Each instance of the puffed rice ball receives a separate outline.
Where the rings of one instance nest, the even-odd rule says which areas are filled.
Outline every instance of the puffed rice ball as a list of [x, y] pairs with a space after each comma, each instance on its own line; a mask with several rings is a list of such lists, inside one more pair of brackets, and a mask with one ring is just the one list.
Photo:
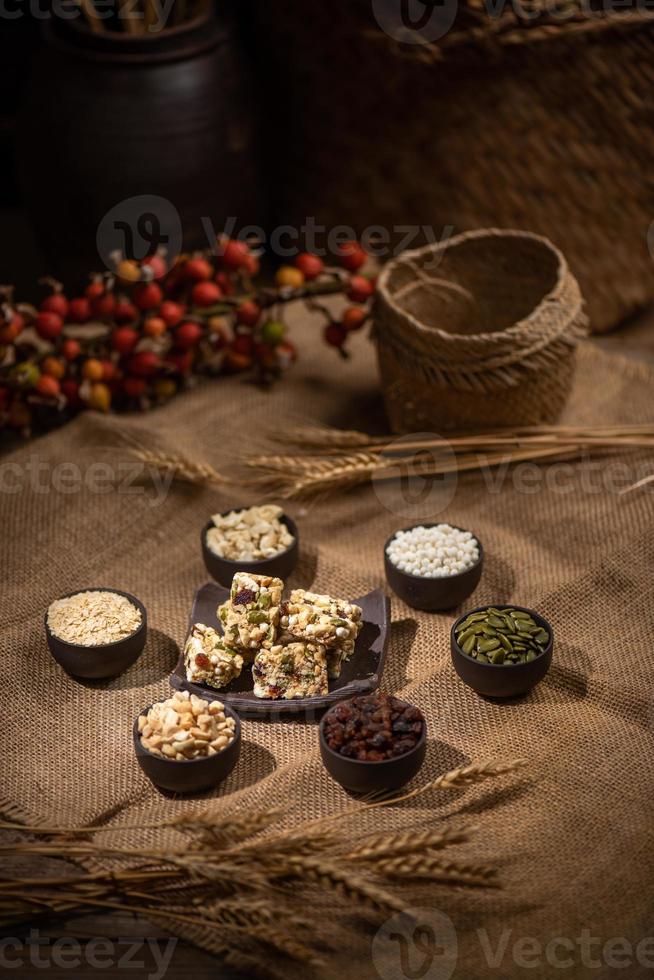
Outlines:
[[443, 578], [459, 574], [474, 566], [479, 559], [480, 553], [478, 542], [470, 532], [457, 529], [447, 524], [440, 524], [430, 527], [418, 526], [406, 531], [398, 531], [387, 547], [386, 552], [391, 562], [405, 573], [426, 578]]

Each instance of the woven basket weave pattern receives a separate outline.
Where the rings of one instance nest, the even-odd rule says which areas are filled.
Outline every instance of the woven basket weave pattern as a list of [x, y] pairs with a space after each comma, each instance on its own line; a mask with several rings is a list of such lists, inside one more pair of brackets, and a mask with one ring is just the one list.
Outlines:
[[460, 235], [443, 245], [413, 251], [388, 264], [381, 274], [375, 308], [375, 334], [388, 414], [395, 431], [417, 430], [428, 425], [446, 428], [528, 425], [557, 420], [572, 384], [575, 348], [587, 325], [580, 290], [562, 254], [547, 240], [529, 233], [491, 230]]

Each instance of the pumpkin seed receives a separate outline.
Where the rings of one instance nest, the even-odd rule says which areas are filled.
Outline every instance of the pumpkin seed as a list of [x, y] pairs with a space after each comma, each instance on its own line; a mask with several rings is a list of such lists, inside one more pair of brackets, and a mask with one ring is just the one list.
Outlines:
[[467, 655], [481, 663], [510, 666], [533, 661], [544, 652], [550, 640], [549, 631], [535, 621], [529, 613], [509, 607], [502, 610], [489, 606], [486, 610], [468, 615], [456, 628], [455, 635], [461, 650]]

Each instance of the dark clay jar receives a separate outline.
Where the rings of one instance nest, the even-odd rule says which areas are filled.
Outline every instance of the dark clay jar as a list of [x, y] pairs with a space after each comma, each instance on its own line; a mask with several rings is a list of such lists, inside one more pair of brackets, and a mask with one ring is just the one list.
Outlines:
[[90, 269], [103, 269], [106, 263], [99, 256], [95, 238], [102, 218], [120, 202], [139, 195], [155, 195], [168, 200], [179, 213], [185, 250], [210, 246], [201, 218], [209, 218], [219, 233], [230, 215], [237, 219], [236, 231], [248, 223], [263, 223], [255, 157], [251, 69], [240, 50], [232, 27], [208, 14], [193, 21], [158, 34], [133, 36], [123, 32], [93, 34], [79, 17], [69, 21], [53, 18], [45, 25], [43, 50], [35, 60], [20, 115], [17, 152], [19, 174], [38, 240], [54, 273], [69, 283], [82, 283]]

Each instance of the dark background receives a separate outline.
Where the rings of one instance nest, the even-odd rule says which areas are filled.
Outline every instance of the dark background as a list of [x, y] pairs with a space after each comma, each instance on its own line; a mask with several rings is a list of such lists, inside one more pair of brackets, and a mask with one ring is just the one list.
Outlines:
[[[28, 295], [34, 287], [35, 267], [38, 275], [44, 273], [44, 261], [38, 250], [30, 225], [25, 217], [17, 177], [14, 153], [14, 143], [17, 108], [34, 57], [38, 57], [40, 28], [32, 17], [25, 15], [15, 20], [4, 20], [0, 29], [0, 80], [2, 95], [0, 108], [0, 283], [16, 283], [19, 294]], [[47, 166], [48, 157], [57, 148], [44, 146], [43, 166]]]

